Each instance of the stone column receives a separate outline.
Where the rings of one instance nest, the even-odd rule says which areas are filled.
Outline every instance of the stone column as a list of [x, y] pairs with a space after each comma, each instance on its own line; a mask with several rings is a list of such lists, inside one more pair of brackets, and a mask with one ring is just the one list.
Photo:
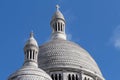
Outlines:
[[80, 72], [80, 76], [79, 80], [83, 80], [83, 76], [81, 76], [85, 73], [82, 71]]
[[95, 80], [98, 80], [97, 76], [96, 78], [95, 76]]

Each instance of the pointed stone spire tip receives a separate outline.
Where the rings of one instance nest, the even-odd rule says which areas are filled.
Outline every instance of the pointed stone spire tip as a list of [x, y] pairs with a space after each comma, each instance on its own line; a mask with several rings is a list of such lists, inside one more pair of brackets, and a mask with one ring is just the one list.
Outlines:
[[60, 6], [57, 4], [56, 7], [57, 11], [59, 11]]

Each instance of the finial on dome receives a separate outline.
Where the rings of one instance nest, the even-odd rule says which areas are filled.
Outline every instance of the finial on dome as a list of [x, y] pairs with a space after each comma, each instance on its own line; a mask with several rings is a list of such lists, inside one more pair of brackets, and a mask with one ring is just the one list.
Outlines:
[[31, 31], [30, 36], [30, 37], [34, 37], [34, 35], [33, 31]]
[[60, 6], [57, 4], [56, 7], [57, 11], [59, 11]]

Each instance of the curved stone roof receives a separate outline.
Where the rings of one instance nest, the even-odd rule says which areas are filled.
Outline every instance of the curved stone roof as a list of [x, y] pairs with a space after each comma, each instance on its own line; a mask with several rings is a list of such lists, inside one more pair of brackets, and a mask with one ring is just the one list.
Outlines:
[[58, 10], [57, 10], [52, 17], [52, 20], [51, 21], [58, 19], [63, 19], [61, 20], [65, 21], [65, 19], [62, 13]]
[[52, 80], [47, 73], [40, 69], [35, 67], [25, 66], [23, 67], [22, 68], [18, 70], [10, 76], [8, 80]]
[[80, 69], [89, 71], [98, 75], [102, 77], [102, 76], [101, 72], [96, 63], [93, 59], [88, 52], [78, 45], [77, 44], [70, 41], [59, 39], [55, 39], [57, 40], [53, 40], [39, 47], [39, 54], [38, 61], [39, 67], [45, 70], [51, 68], [69, 68]]
[[32, 45], [38, 47], [38, 45], [36, 39], [34, 37], [32, 31], [30, 34], [30, 37], [27, 41], [25, 45], [25, 47]]

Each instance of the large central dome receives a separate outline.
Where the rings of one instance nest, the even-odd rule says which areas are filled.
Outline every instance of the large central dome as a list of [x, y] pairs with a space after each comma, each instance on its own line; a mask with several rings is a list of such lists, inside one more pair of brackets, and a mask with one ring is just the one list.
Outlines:
[[65, 40], [59, 39], [55, 39], [57, 40], [53, 40], [39, 47], [40, 51], [38, 52], [40, 53], [39, 56], [39, 67], [46, 70], [46, 69], [55, 68], [74, 68], [79, 69], [86, 70], [99, 75], [102, 76], [102, 75], [96, 63], [86, 50], [85, 50], [81, 47], [75, 43]]
[[80, 46], [77, 44], [73, 42], [67, 40], [65, 32], [65, 20], [63, 14], [60, 12], [59, 7], [60, 6], [57, 6], [57, 10], [53, 16], [52, 19], [50, 23], [51, 26], [53, 31], [52, 30], [51, 40], [48, 42], [40, 46], [39, 47], [38, 63], [39, 67], [40, 68], [44, 69], [52, 78], [54, 80], [104, 80], [103, 76], [102, 76], [101, 72], [93, 58], [91, 57], [89, 53]]

